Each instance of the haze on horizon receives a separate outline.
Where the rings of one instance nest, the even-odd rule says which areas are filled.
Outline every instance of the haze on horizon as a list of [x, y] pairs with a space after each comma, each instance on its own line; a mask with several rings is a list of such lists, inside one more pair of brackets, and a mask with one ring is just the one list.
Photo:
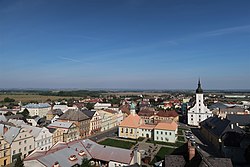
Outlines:
[[97, 0], [92, 1], [40, 0], [0, 0], [0, 88], [103, 88], [152, 89], [196, 89], [197, 81], [200, 76], [203, 89], [250, 89], [250, 1], [246, 0], [241, 1], [233, 0], [210, 1], [186, 0], [175, 1], [165, 0], [156, 1], [142, 0], [109, 0], [105, 1]]

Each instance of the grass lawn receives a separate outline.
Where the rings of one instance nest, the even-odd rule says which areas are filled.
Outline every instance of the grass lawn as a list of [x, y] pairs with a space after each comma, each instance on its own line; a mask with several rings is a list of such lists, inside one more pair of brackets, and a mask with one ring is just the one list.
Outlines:
[[[136, 140], [136, 139], [125, 138], [121, 138], [119, 137], [117, 138], [128, 140], [135, 142], [136, 142]], [[138, 143], [139, 142], [144, 140], [146, 138], [140, 137], [137, 139]]]
[[183, 131], [188, 130], [190, 129], [178, 128], [178, 133], [177, 131], [178, 135], [184, 135]]
[[152, 165], [152, 164], [161, 160], [164, 159], [165, 155], [169, 155], [176, 149], [172, 148], [162, 147], [161, 148], [158, 152], [155, 157], [151, 162], [150, 164]]
[[183, 136], [178, 136], [177, 140], [181, 142], [185, 142], [185, 137]]
[[174, 143], [162, 142], [156, 141], [148, 140], [145, 142], [152, 143], [163, 145], [176, 147], [180, 147], [185, 144], [185, 143], [177, 141]]
[[100, 144], [110, 146], [122, 148], [126, 149], [130, 149], [134, 144], [135, 146], [135, 142], [124, 141], [112, 139], [108, 138], [109, 139], [104, 140], [98, 143]]

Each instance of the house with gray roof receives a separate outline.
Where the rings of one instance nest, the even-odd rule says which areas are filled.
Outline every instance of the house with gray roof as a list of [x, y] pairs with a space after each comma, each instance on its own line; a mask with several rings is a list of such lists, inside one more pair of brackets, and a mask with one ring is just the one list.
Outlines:
[[11, 146], [11, 155], [12, 161], [18, 157], [20, 154], [22, 159], [23, 158], [27, 156], [30, 152], [34, 150], [34, 137], [31, 135], [29, 130], [25, 128], [21, 127], [7, 126], [9, 125], [0, 124], [0, 132], [3, 137]]
[[80, 138], [83, 138], [89, 135], [90, 133], [90, 120], [91, 118], [89, 117], [84, 113], [80, 110], [78, 109], [69, 109], [69, 110], [65, 112], [62, 116], [59, 117], [57, 121], [60, 122], [70, 122], [75, 123], [80, 133]]
[[[76, 125], [75, 123], [71, 122], [61, 122], [57, 121], [48, 125], [47, 128], [52, 129], [57, 129], [57, 131], [53, 133], [52, 137], [52, 143], [54, 143], [53, 141], [59, 141], [68, 142], [76, 140], [80, 139], [79, 138], [79, 130]], [[49, 130], [52, 131], [54, 130]], [[58, 132], [60, 133], [57, 133]]]
[[24, 106], [22, 106], [21, 111], [25, 110], [26, 108], [29, 112], [29, 115], [32, 116], [38, 115], [38, 116], [42, 117], [46, 116], [47, 113], [51, 108], [50, 104], [46, 103], [42, 103], [34, 104], [36, 103], [31, 103], [29, 104], [28, 104]]
[[34, 138], [34, 144], [36, 149], [43, 150], [47, 150], [52, 147], [52, 136], [53, 136], [46, 127], [41, 127], [43, 128], [37, 127], [26, 125], [22, 125], [22, 127], [28, 129], [30, 133]]
[[24, 159], [24, 165], [27, 167], [39, 166], [40, 167], [50, 166], [55, 167], [57, 166], [68, 167], [76, 165], [81, 165], [83, 157], [84, 158], [88, 159], [92, 165], [113, 167], [116, 166], [126, 166], [131, 165], [136, 163], [141, 164], [141, 160], [140, 153], [136, 151], [118, 148], [106, 146], [101, 145], [90, 140], [86, 139], [87, 140], [80, 140], [67, 143], [60, 142], [56, 144], [50, 149], [47, 151], [40, 151], [36, 150], [29, 155], [29, 156]]
[[226, 118], [232, 122], [230, 123], [235, 123], [237, 125], [242, 128], [245, 128], [246, 126], [250, 126], [250, 114], [228, 114]]
[[203, 136], [210, 142], [219, 150], [221, 150], [221, 147], [222, 137], [225, 133], [230, 132], [243, 133], [241, 134], [246, 133], [241, 128], [234, 123], [231, 123], [231, 121], [222, 117], [213, 116], [215, 117], [210, 117], [200, 123], [200, 130]]
[[93, 134], [101, 131], [101, 117], [100, 113], [94, 110], [82, 110], [82, 112], [90, 118], [90, 122], [89, 129], [90, 127], [89, 134], [91, 135]]

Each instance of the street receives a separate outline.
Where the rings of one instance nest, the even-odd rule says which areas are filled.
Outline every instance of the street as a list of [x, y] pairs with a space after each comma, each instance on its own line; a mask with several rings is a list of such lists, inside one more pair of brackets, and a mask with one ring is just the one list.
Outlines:
[[118, 127], [115, 127], [111, 129], [103, 132], [99, 132], [98, 134], [95, 134], [89, 137], [89, 139], [93, 140], [93, 141], [97, 142], [102, 139], [106, 137], [115, 137], [117, 135], [118, 131]]
[[199, 152], [205, 157], [213, 156], [216, 157], [222, 157], [220, 153], [217, 151], [215, 147], [202, 136], [200, 132], [200, 129], [196, 127], [189, 126], [183, 123], [179, 123], [179, 127], [183, 128], [187, 128], [191, 130], [195, 139], [196, 145], [200, 146], [198, 147], [196, 147]]

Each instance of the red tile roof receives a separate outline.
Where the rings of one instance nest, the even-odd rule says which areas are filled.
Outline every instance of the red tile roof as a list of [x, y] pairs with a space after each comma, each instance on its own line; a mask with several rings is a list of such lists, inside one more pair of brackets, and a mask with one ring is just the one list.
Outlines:
[[119, 126], [126, 127], [136, 128], [140, 126], [141, 120], [140, 116], [139, 116], [136, 114], [131, 114], [123, 120], [120, 124]]
[[156, 111], [153, 111], [148, 109], [144, 109], [140, 111], [139, 111], [138, 115], [141, 116], [153, 116], [155, 112]]
[[167, 122], [162, 122], [158, 123], [155, 127], [155, 129], [166, 130], [170, 130], [175, 131], [178, 127], [177, 123], [174, 121], [165, 121]]
[[159, 111], [156, 115], [160, 117], [177, 117], [178, 115], [178, 113], [177, 112], [173, 110], [169, 111], [165, 111], [161, 110], [162, 111]]

